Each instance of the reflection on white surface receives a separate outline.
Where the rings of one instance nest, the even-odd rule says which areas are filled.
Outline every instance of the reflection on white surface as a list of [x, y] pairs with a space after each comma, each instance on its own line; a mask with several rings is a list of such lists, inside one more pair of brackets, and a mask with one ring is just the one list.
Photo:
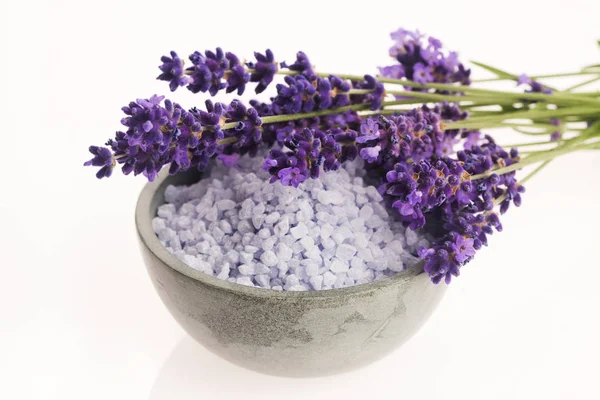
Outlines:
[[150, 395], [150, 400], [218, 399], [222, 400], [237, 399], [284, 400], [309, 399], [314, 400], [343, 398], [346, 400], [365, 399], [365, 390], [379, 400], [396, 399], [399, 393], [408, 393], [421, 392], [424, 384], [429, 379], [415, 363], [420, 359], [417, 355], [419, 350], [418, 339], [410, 341], [387, 357], [368, 366], [346, 373], [320, 378], [287, 378], [265, 375], [239, 367], [215, 355], [186, 335], [180, 340], [166, 360], [155, 379]]
[[236, 384], [244, 385], [246, 379], [251, 382], [246, 376], [257, 375], [249, 371], [244, 371], [213, 354], [204, 348], [187, 335], [179, 342], [162, 367], [152, 389], [150, 397], [151, 400], [173, 399], [175, 395], [177, 399], [193, 399], [206, 398], [203, 393], [212, 392], [215, 386], [223, 386], [231, 390], [235, 385], [226, 384], [234, 378]]
[[[404, 367], [409, 368], [412, 357], [406, 358], [404, 362], [395, 361], [396, 368], [389, 368], [390, 362], [394, 362], [394, 357], [389, 357], [363, 368], [351, 372], [320, 378], [287, 378], [265, 375], [236, 366], [210, 352], [186, 335], [175, 347], [157, 375], [150, 394], [150, 400], [218, 399], [222, 400], [235, 399], [286, 400], [343, 398], [347, 400], [364, 399], [365, 381], [374, 386], [372, 392], [380, 399], [396, 399], [397, 393], [394, 385], [390, 385], [392, 378]], [[400, 355], [401, 350], [391, 354]], [[410, 389], [407, 385], [405, 389]]]
[[[281, 378], [260, 374], [234, 365], [208, 351], [190, 337], [186, 336], [179, 342], [165, 362], [154, 383], [149, 400], [197, 399], [211, 399], [215, 398], [232, 399], [242, 396], [246, 399], [258, 397], [262, 399], [280, 397], [290, 391], [296, 393], [285, 395], [286, 399], [307, 396], [306, 389], [322, 387], [324, 379], [303, 379]], [[297, 390], [304, 385], [304, 395]], [[308, 386], [304, 384], [311, 382]]]

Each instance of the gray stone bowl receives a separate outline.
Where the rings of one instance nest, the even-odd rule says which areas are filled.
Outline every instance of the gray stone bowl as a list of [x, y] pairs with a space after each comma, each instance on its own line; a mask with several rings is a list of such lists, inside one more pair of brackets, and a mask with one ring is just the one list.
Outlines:
[[160, 205], [164, 203], [164, 190], [169, 185], [193, 184], [203, 177], [199, 172], [191, 171], [173, 176], [163, 175], [143, 189], [136, 207], [136, 224], [142, 252], [148, 272], [161, 299], [178, 323], [196, 340], [212, 352], [237, 365], [266, 374], [297, 377], [330, 375], [359, 368], [383, 357], [412, 337], [433, 312], [445, 292], [445, 285], [433, 285], [423, 271], [420, 263], [388, 279], [347, 288], [305, 292], [282, 292], [245, 286], [228, 282], [192, 269], [166, 250], [152, 231], [151, 221]]

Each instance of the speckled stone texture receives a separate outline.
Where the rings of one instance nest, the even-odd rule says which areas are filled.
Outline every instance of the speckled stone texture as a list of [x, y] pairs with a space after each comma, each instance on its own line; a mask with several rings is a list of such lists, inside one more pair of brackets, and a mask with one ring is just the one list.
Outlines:
[[146, 186], [140, 196], [136, 211], [136, 223], [142, 251], [148, 271], [156, 289], [167, 308], [184, 329], [201, 344], [218, 355], [238, 365], [267, 374], [298, 377], [331, 375], [364, 366], [386, 355], [409, 339], [428, 318], [439, 302], [445, 290], [445, 285], [434, 286], [422, 271], [422, 265], [418, 264], [388, 279], [353, 287], [316, 292], [280, 292], [249, 287], [228, 282], [192, 269], [167, 251], [154, 234], [151, 223], [158, 206], [164, 202], [164, 189], [169, 184], [191, 184], [202, 177], [198, 172], [188, 172], [174, 176], [163, 176]]

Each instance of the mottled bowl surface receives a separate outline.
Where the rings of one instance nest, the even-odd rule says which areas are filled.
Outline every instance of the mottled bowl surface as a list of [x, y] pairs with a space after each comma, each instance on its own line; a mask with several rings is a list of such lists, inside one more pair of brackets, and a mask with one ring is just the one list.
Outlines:
[[162, 175], [155, 181], [146, 185], [139, 198], [136, 210], [136, 224], [142, 252], [150, 276], [161, 298], [171, 313], [188, 333], [211, 351], [238, 365], [265, 373], [286, 376], [314, 376], [329, 375], [357, 368], [380, 358], [403, 343], [417, 331], [437, 305], [445, 290], [444, 286], [434, 286], [423, 272], [420, 263], [390, 278], [367, 284], [332, 290], [297, 292], [282, 292], [239, 285], [196, 271], [172, 255], [160, 242], [152, 230], [151, 221], [160, 205], [164, 203], [164, 190], [169, 185], [193, 184], [203, 177], [195, 170], [173, 176]]

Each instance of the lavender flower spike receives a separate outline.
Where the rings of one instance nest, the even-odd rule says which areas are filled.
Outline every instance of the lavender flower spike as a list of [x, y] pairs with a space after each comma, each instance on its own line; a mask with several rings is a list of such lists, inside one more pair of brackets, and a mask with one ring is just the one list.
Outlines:
[[90, 153], [95, 157], [84, 163], [84, 166], [92, 166], [101, 167], [99, 171], [96, 174], [97, 178], [100, 179], [106, 177], [110, 177], [115, 164], [111, 151], [107, 147], [90, 146], [89, 149]]
[[267, 49], [264, 55], [255, 51], [256, 63], [248, 62], [247, 66], [255, 71], [250, 76], [250, 82], [259, 82], [255, 90], [257, 94], [264, 91], [272, 81], [278, 69], [277, 64], [275, 61], [273, 53], [270, 49]]
[[208, 91], [213, 97], [219, 91], [227, 87], [227, 83], [223, 82], [225, 71], [229, 69], [229, 62], [221, 48], [217, 48], [215, 52], [207, 50], [203, 56], [198, 50], [188, 57], [194, 66], [185, 71], [193, 78], [193, 82], [187, 88], [194, 93], [203, 92]]
[[295, 62], [289, 65], [284, 62], [280, 63], [282, 68], [286, 68], [292, 71], [295, 71], [303, 75], [308, 79], [312, 81], [317, 78], [313, 70], [313, 66], [307, 56], [304, 52], [301, 51], [297, 53], [297, 57]]
[[170, 52], [171, 57], [163, 56], [160, 60], [164, 63], [158, 67], [163, 72], [156, 78], [159, 80], [169, 81], [169, 86], [171, 91], [175, 91], [178, 87], [187, 85], [192, 83], [192, 78], [184, 74], [184, 62], [179, 57], [175, 51]]
[[[470, 85], [470, 71], [459, 62], [457, 53], [445, 50], [442, 44], [438, 39], [430, 37], [425, 40], [425, 36], [417, 31], [413, 32], [401, 28], [392, 34], [392, 39], [396, 42], [390, 50], [390, 54], [399, 64], [392, 65], [379, 68], [381, 76], [396, 79], [404, 78], [423, 84], [431, 82], [442, 83], [451, 83], [458, 82], [464, 85]], [[407, 88], [407, 90], [425, 90], [423, 89]]]

